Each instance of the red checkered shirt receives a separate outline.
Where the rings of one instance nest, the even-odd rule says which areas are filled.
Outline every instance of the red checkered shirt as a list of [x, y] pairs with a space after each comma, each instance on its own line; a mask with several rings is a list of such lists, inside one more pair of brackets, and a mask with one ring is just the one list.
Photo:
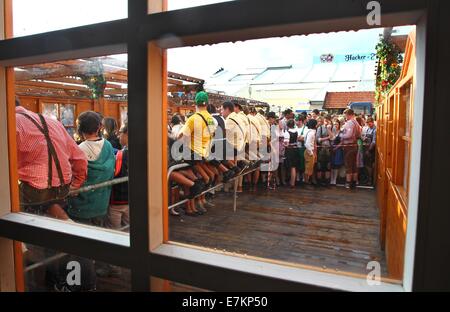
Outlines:
[[[20, 106], [16, 107], [16, 131], [18, 162], [18, 170], [19, 180], [25, 182], [38, 189], [46, 189], [48, 186], [48, 152], [46, 147], [47, 143], [44, 135], [32, 122], [20, 113], [25, 113], [41, 124], [39, 117], [36, 113], [31, 112]], [[56, 151], [61, 167], [65, 184], [70, 184], [75, 188], [80, 187], [85, 181], [87, 174], [87, 160], [85, 156], [60, 122], [49, 118], [44, 118], [47, 122], [50, 136]], [[56, 187], [60, 186], [60, 182], [54, 161], [53, 160], [52, 179], [52, 186]]]

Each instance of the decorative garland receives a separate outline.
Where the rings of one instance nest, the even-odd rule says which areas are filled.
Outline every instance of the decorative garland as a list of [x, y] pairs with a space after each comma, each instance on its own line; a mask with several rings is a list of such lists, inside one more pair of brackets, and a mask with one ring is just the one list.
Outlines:
[[97, 61], [91, 63], [90, 68], [86, 70], [87, 74], [80, 74], [79, 76], [82, 80], [84, 84], [88, 87], [91, 93], [91, 99], [97, 99], [103, 96], [106, 85], [106, 80], [104, 75], [103, 64]]
[[381, 35], [380, 42], [376, 45], [376, 54], [378, 62], [378, 69], [376, 79], [375, 101], [378, 105], [382, 101], [384, 96], [386, 96], [392, 87], [396, 82], [399, 78], [401, 73], [401, 68], [400, 64], [403, 62], [403, 58], [399, 49], [391, 42], [390, 38], [385, 38]]

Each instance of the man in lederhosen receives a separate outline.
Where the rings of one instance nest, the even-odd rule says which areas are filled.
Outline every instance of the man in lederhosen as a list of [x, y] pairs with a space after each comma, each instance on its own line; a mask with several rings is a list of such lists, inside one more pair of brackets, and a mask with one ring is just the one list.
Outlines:
[[[60, 122], [29, 111], [20, 106], [20, 102], [16, 98], [16, 132], [20, 203], [23, 211], [65, 220], [69, 220], [66, 209], [67, 198], [70, 190], [80, 188], [87, 176], [87, 160], [85, 156]], [[93, 261], [78, 257], [66, 256], [48, 267], [54, 286], [56, 291], [95, 291], [96, 285], [94, 265]], [[73, 260], [78, 261], [81, 266], [81, 285], [70, 287], [65, 283], [67, 274], [66, 267], [67, 263]], [[25, 261], [38, 261], [55, 255], [55, 252], [38, 246], [27, 245], [28, 252], [26, 254]]]
[[[244, 113], [240, 114], [241, 110], [241, 106], [238, 104], [234, 104], [228, 101], [226, 106], [224, 102], [224, 108], [223, 115], [226, 119], [225, 126], [226, 130], [227, 152], [227, 159], [233, 159], [235, 164], [243, 171], [247, 168], [247, 163], [245, 160], [246, 155], [245, 152], [246, 143], [248, 142], [248, 122]], [[242, 192], [242, 177], [238, 177], [238, 192]]]
[[28, 212], [49, 216], [61, 219], [69, 219], [63, 208], [70, 189], [79, 189], [87, 177], [87, 160], [85, 156], [60, 122], [43, 116], [27, 110], [16, 99], [16, 130], [20, 200], [22, 208]]
[[260, 159], [261, 158], [260, 151], [260, 147], [262, 140], [262, 129], [260, 121], [258, 117], [256, 117], [257, 113], [256, 109], [253, 107], [251, 107], [247, 116], [249, 123], [249, 151], [248, 149], [249, 158], [254, 164], [253, 168], [257, 168], [249, 177], [250, 182], [251, 186], [251, 191], [256, 191], [259, 178], [260, 174], [260, 169], [259, 167], [261, 162]]

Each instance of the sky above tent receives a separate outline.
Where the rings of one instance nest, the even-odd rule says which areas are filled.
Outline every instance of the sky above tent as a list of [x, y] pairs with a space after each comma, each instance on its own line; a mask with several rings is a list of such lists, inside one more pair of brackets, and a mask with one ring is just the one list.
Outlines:
[[[126, 18], [127, 16], [127, 0], [13, 0], [13, 18], [14, 36], [17, 37], [73, 27]], [[168, 0], [168, 9], [172, 10], [204, 5], [221, 2], [226, 2], [232, 0]]]
[[[235, 72], [241, 72], [249, 68], [261, 68], [293, 65], [298, 67], [309, 66], [321, 55], [330, 53], [336, 55], [344, 56], [350, 54], [366, 54], [375, 53], [375, 48], [383, 29], [370, 29], [366, 30], [331, 33], [313, 34], [306, 36], [297, 36], [252, 40], [234, 43], [224, 43], [206, 46], [186, 47], [168, 50], [168, 70], [179, 72], [208, 80], [211, 75], [221, 68]], [[397, 33], [408, 33], [411, 27], [400, 27]]]
[[[308, 66], [320, 55], [326, 53], [341, 55], [360, 53], [373, 53], [382, 29], [372, 29], [353, 32], [344, 32], [264, 39], [233, 43], [225, 43], [208, 46], [190, 47], [168, 50], [168, 70], [206, 79], [221, 68], [237, 72], [256, 67], [263, 68], [273, 66]], [[119, 19], [127, 17], [127, 0], [13, 0], [13, 13], [14, 33], [16, 37], [72, 27]], [[170, 10], [178, 9], [227, 1], [228, 0], [169, 0], [168, 5]], [[407, 34], [408, 30], [400, 28], [400, 32]], [[118, 57], [126, 61], [126, 54]]]

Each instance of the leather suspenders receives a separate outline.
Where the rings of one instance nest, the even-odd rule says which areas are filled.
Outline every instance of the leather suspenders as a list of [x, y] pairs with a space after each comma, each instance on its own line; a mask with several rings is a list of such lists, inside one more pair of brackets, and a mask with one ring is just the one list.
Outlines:
[[62, 170], [55, 148], [52, 141], [50, 137], [47, 123], [42, 115], [38, 114], [39, 117], [42, 124], [42, 126], [34, 119], [26, 113], [19, 113], [28, 119], [41, 131], [45, 138], [47, 143], [48, 159], [48, 189], [52, 188], [52, 174], [53, 176], [52, 169], [53, 171], [52, 164], [54, 160], [60, 182], [60, 186], [64, 186], [65, 182], [63, 176]]

